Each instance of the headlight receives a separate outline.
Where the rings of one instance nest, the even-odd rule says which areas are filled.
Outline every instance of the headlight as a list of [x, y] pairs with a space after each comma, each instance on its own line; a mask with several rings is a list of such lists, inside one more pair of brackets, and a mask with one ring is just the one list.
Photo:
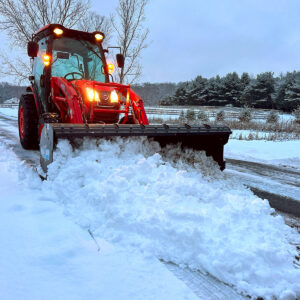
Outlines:
[[99, 93], [93, 89], [91, 88], [86, 88], [88, 100], [92, 102], [93, 101], [100, 101]]
[[110, 101], [111, 103], [115, 103], [119, 102], [119, 98], [118, 94], [115, 90], [111, 92], [110, 97]]

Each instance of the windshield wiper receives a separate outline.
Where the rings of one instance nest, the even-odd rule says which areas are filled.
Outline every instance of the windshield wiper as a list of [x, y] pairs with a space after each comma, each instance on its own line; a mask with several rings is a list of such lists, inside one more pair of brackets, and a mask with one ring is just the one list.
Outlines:
[[90, 46], [86, 43], [81, 40], [78, 40], [85, 46], [99, 58], [100, 58], [100, 59], [102, 62], [103, 64], [103, 60], [101, 56]]

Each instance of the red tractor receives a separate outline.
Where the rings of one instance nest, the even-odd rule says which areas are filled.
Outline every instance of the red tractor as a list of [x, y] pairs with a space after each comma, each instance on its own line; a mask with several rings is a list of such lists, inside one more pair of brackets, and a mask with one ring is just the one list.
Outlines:
[[[53, 161], [53, 152], [58, 139], [65, 138], [71, 140], [84, 137], [107, 138], [114, 136], [128, 137], [135, 136], [144, 136], [157, 141], [163, 146], [180, 143], [182, 147], [188, 147], [198, 150], [203, 150], [215, 160], [224, 170], [223, 149], [231, 132], [229, 127], [203, 125], [199, 126], [181, 125], [149, 125], [142, 100], [129, 86], [112, 82], [112, 65], [107, 63], [105, 55], [109, 51], [101, 46], [105, 35], [100, 32], [89, 33], [66, 28], [58, 24], [51, 24], [42, 28], [33, 35], [32, 40], [28, 44], [28, 54], [33, 60], [33, 74], [29, 78], [31, 85], [21, 97], [19, 105], [19, 115], [18, 120], [20, 141], [24, 149], [40, 149], [42, 169], [47, 172], [47, 165]], [[116, 54], [116, 62], [121, 69], [124, 65], [124, 57], [120, 54]]]

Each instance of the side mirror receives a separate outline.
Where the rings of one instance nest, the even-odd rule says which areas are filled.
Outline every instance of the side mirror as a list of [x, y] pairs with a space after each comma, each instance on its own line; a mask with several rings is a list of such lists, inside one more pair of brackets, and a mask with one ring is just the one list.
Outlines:
[[38, 43], [31, 41], [29, 42], [28, 43], [27, 49], [28, 55], [28, 56], [32, 58], [37, 57], [38, 53], [38, 49], [39, 49]]
[[124, 56], [121, 54], [116, 54], [116, 56], [117, 64], [119, 68], [123, 68], [124, 66]]

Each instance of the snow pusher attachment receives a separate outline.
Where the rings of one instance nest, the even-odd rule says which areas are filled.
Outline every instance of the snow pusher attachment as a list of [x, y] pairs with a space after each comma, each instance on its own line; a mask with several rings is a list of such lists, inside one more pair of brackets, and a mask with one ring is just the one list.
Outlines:
[[168, 124], [158, 125], [118, 124], [71, 124], [49, 123], [43, 129], [41, 137], [40, 149], [41, 153], [41, 165], [44, 171], [47, 172], [47, 166], [53, 161], [53, 151], [58, 140], [63, 139], [73, 140], [86, 137], [97, 138], [124, 137], [124, 138], [145, 136], [149, 139], [156, 141], [163, 147], [172, 144], [180, 144], [182, 148], [189, 148], [195, 150], [202, 150], [206, 152], [207, 156], [211, 156], [219, 165], [221, 170], [225, 169], [225, 162], [223, 158], [223, 152], [224, 146], [227, 142], [231, 132], [228, 127], [214, 126], [205, 125], [201, 126], [191, 126], [187, 124], [183, 125], [166, 125]]
[[[128, 85], [113, 83], [113, 65], [106, 62], [106, 54], [110, 52], [101, 45], [106, 35], [100, 32], [84, 32], [66, 28], [58, 24], [49, 24], [37, 31], [28, 44], [28, 54], [33, 60], [33, 74], [29, 78], [31, 85], [22, 96], [19, 109], [19, 128], [21, 145], [27, 149], [36, 147], [40, 143], [41, 162], [42, 168], [46, 173], [48, 165], [53, 161], [53, 152], [58, 140], [63, 139], [74, 140], [85, 137], [102, 138], [121, 137], [125, 138], [143, 136], [158, 142], [163, 147], [172, 144], [180, 144], [182, 148], [186, 147], [196, 150], [203, 150], [219, 164], [221, 171], [226, 167], [223, 158], [223, 149], [228, 140], [231, 130], [227, 127], [203, 125], [199, 126], [181, 125], [150, 125], [141, 99]], [[117, 67], [124, 68], [124, 57], [120, 52], [116, 57]]]

